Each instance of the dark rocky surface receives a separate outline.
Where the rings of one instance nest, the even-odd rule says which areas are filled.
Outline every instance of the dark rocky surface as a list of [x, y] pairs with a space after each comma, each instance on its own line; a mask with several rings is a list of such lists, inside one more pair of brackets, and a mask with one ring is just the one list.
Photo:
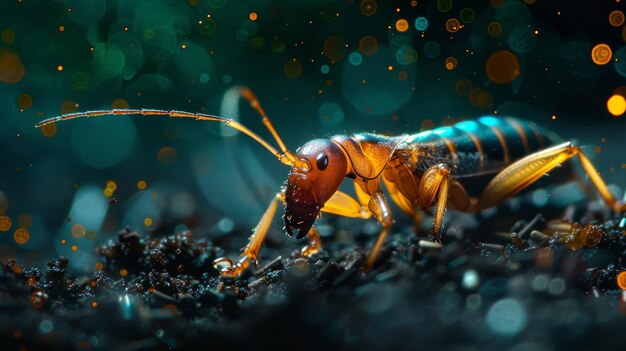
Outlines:
[[[220, 279], [211, 261], [225, 253], [223, 249], [188, 232], [157, 238], [144, 236], [127, 227], [120, 232], [117, 242], [111, 241], [96, 250], [102, 259], [92, 274], [67, 272], [68, 259], [63, 257], [50, 261], [46, 269], [28, 268], [15, 261], [4, 262], [0, 269], [0, 332], [3, 350], [67, 349], [211, 349], [217, 347], [267, 349], [393, 349], [506, 350], [616, 349], [625, 344], [622, 331], [626, 321], [626, 296], [617, 285], [617, 275], [625, 269], [626, 237], [622, 219], [604, 211], [572, 210], [566, 215], [580, 225], [547, 226], [545, 218], [562, 218], [558, 209], [531, 210], [536, 213], [517, 223], [506, 234], [487, 229], [495, 219], [479, 218], [479, 229], [463, 230], [451, 223], [444, 238], [443, 249], [433, 248], [429, 242], [409, 234], [410, 228], [391, 236], [371, 272], [361, 271], [365, 248], [374, 237], [355, 233], [351, 244], [336, 238], [346, 233], [336, 233], [325, 240], [325, 250], [308, 258], [299, 257], [294, 245], [267, 243], [258, 270], [248, 269], [237, 281]], [[232, 238], [246, 233], [236, 233], [216, 241], [231, 257], [236, 250], [229, 246]], [[497, 217], [510, 216], [504, 210]]]

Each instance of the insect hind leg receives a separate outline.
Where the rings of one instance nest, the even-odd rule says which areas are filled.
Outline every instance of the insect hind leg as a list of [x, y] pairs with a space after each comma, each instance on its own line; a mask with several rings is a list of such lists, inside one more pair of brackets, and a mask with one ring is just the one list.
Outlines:
[[480, 208], [486, 208], [494, 206], [514, 195], [535, 182], [541, 177], [549, 172], [563, 162], [577, 155], [584, 170], [589, 177], [592, 183], [606, 204], [614, 210], [618, 212], [622, 212], [626, 210], [626, 203], [615, 199], [608, 189], [607, 185], [591, 162], [581, 150], [571, 142], [566, 142], [559, 145], [554, 146], [529, 155], [515, 162], [507, 167], [493, 178], [481, 195], [478, 204]]

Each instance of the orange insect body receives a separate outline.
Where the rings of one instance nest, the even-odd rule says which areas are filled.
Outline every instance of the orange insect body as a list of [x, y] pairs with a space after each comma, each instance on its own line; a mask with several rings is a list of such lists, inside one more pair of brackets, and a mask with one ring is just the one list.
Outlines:
[[[388, 194], [397, 205], [419, 223], [422, 211], [433, 208], [433, 221], [431, 234], [435, 241], [440, 241], [444, 212], [447, 207], [470, 213], [494, 206], [515, 195], [570, 158], [577, 156], [588, 176], [608, 206], [617, 211], [625, 211], [626, 204], [615, 199], [589, 160], [580, 149], [570, 142], [560, 142], [556, 135], [529, 122], [510, 118], [483, 117], [473, 121], [467, 121], [417, 134], [393, 137], [371, 134], [340, 135], [311, 141], [298, 149], [295, 155], [288, 151], [254, 94], [248, 88], [236, 87], [236, 93], [251, 103], [278, 144], [280, 151], [258, 135], [234, 120], [216, 116], [186, 112], [145, 109], [119, 109], [68, 114], [40, 122], [37, 126], [74, 118], [110, 115], [142, 115], [147, 116], [166, 115], [172, 117], [221, 122], [249, 136], [268, 150], [282, 163], [291, 167], [287, 185], [272, 199], [238, 261], [234, 263], [229, 258], [220, 258], [214, 262], [223, 276], [237, 277], [252, 262], [256, 263], [261, 246], [272, 222], [279, 202], [285, 204], [284, 222], [287, 233], [301, 238], [307, 236], [310, 242], [301, 252], [307, 256], [319, 251], [322, 244], [313, 224], [321, 212], [366, 219], [374, 216], [383, 227], [365, 262], [365, 270], [372, 267], [393, 223], [393, 218], [381, 184], [384, 184]], [[338, 190], [345, 177], [354, 180], [356, 199]], [[557, 181], [567, 180], [572, 168], [562, 167], [560, 175], [550, 178]]]

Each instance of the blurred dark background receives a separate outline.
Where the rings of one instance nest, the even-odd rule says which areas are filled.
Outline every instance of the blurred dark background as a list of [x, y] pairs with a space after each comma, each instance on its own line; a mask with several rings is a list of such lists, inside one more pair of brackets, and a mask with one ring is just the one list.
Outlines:
[[[313, 138], [351, 132], [410, 133], [488, 114], [509, 115], [532, 120], [584, 145], [608, 183], [623, 187], [625, 179], [623, 95], [626, 91], [626, 30], [622, 2], [614, 0], [580, 4], [566, 0], [414, 1], [343, 0], [339, 1], [139, 0], [5, 0], [0, 13], [0, 149], [0, 259], [17, 256], [31, 263], [67, 254], [77, 269], [94, 269], [93, 249], [127, 224], [144, 233], [165, 234], [191, 228], [195, 235], [215, 238], [238, 229], [247, 232], [255, 225], [274, 192], [278, 191], [289, 170], [259, 145], [216, 124], [164, 118], [116, 117], [76, 120], [36, 130], [36, 122], [64, 113], [117, 107], [174, 109], [234, 117], [273, 143], [257, 114], [244, 103], [237, 104], [228, 94], [230, 88], [245, 84], [255, 92], [291, 151]], [[593, 60], [593, 48], [605, 43], [613, 53], [599, 52]], [[277, 217], [273, 231], [281, 235]], [[611, 99], [612, 115], [606, 104]]]

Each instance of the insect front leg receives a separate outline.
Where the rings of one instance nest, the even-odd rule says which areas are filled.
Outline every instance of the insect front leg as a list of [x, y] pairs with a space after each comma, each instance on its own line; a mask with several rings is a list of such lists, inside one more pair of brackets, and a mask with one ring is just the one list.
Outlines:
[[277, 193], [266, 210], [250, 238], [248, 243], [245, 247], [238, 262], [233, 264], [231, 260], [225, 257], [219, 258], [213, 262], [214, 266], [220, 271], [220, 275], [226, 277], [237, 277], [247, 268], [251, 261], [257, 262], [259, 252], [276, 212], [278, 204], [284, 200], [284, 192], [282, 191]]
[[606, 204], [617, 212], [621, 212], [626, 211], [626, 203], [623, 201], [618, 201], [610, 192], [604, 181], [586, 155], [576, 146], [570, 142], [566, 142], [527, 156], [515, 162], [507, 167], [494, 177], [481, 195], [479, 201], [480, 208], [487, 208], [498, 204], [522, 190], [533, 183], [563, 162], [577, 155], [584, 170]]

